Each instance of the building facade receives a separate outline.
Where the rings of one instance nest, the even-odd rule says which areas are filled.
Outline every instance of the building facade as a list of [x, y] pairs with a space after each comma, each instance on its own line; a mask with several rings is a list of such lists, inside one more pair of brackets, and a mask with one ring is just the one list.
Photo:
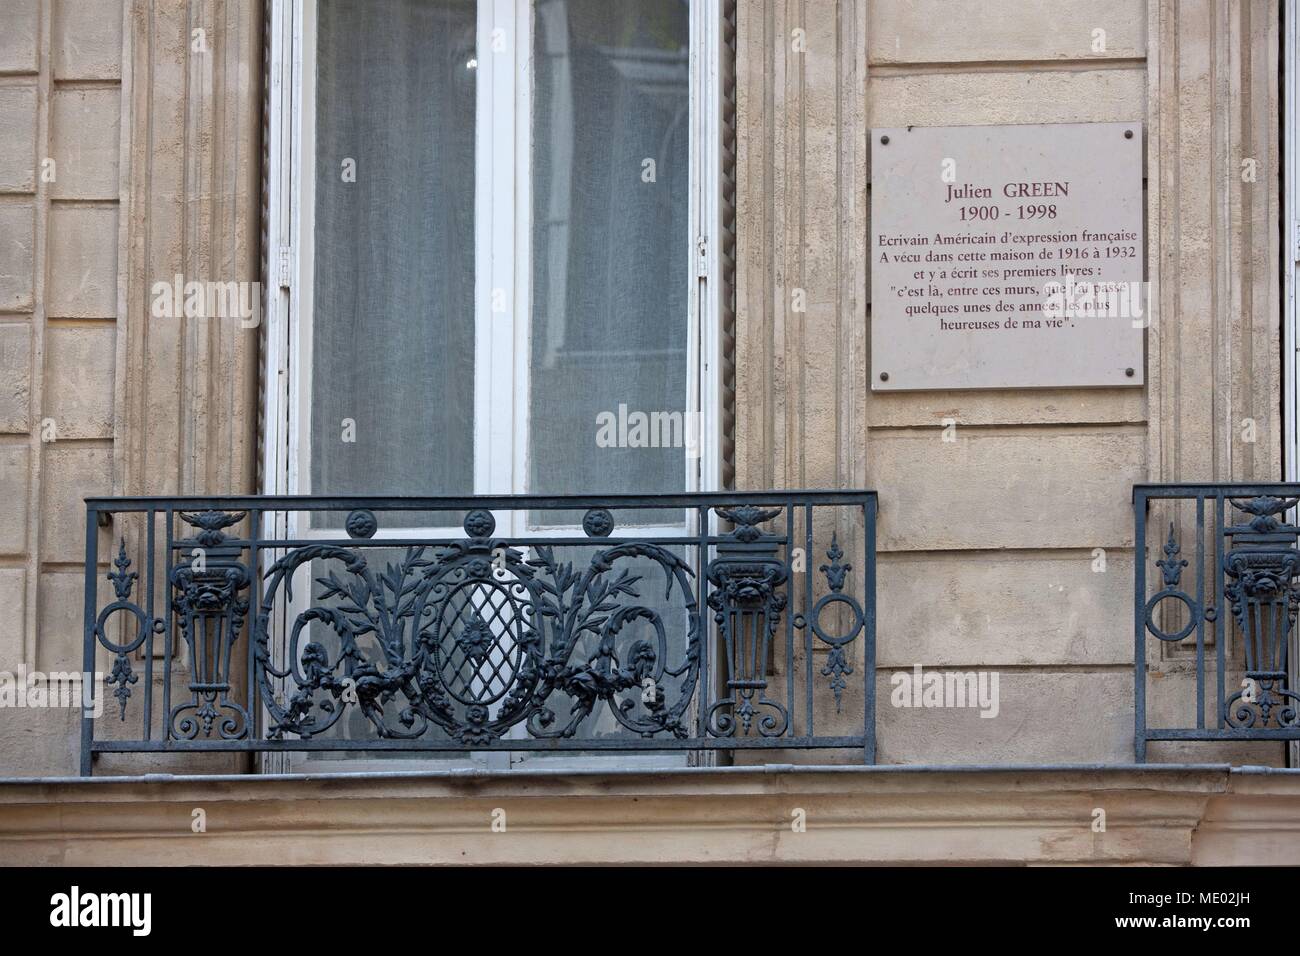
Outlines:
[[[1300, 778], [1294, 771], [1292, 558], [1285, 481], [1296, 478], [1292, 183], [1294, 32], [1289, 5], [1273, 1], [700, 0], [692, 3], [480, 0], [3, 0], [0, 10], [0, 587], [0, 663], [13, 695], [0, 710], [0, 858], [6, 862], [457, 862], [784, 861], [1284, 863], [1300, 858]], [[874, 128], [1125, 123], [1140, 131], [1145, 306], [1140, 386], [887, 391], [871, 387]], [[639, 573], [657, 594], [624, 613], [614, 590], [564, 662], [523, 622], [580, 613], [560, 568], [586, 565], [601, 537], [625, 548], [621, 520], [637, 529]], [[480, 590], [403, 560], [420, 539], [480, 542]], [[311, 594], [328, 558], [391, 536], [365, 590]], [[32, 683], [100, 672], [99, 715], [31, 696]], [[302, 558], [300, 597], [266, 601], [276, 561], [316, 543]], [[386, 561], [430, 583], [409, 593], [379, 577]], [[349, 640], [400, 634], [410, 645], [355, 651]], [[1244, 570], [1268, 567], [1273, 590], [1244, 591]], [[431, 754], [402, 744], [414, 730], [449, 747]], [[522, 699], [541, 679], [566, 706]], [[1279, 614], [1268, 632], [1236, 606]], [[569, 556], [547, 566], [546, 534]], [[581, 710], [582, 734], [553, 733]]]

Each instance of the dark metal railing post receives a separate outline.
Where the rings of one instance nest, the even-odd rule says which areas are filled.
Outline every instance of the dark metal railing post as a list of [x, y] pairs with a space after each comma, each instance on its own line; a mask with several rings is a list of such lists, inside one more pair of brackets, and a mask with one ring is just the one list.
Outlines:
[[1215, 575], [1214, 579], [1216, 618], [1216, 683], [1217, 687], [1216, 708], [1216, 728], [1220, 731], [1224, 730], [1224, 710], [1222, 703], [1226, 696], [1225, 676], [1226, 668], [1226, 632], [1227, 621], [1223, 615], [1222, 589], [1224, 580], [1225, 552], [1224, 543], [1226, 523], [1225, 508], [1225, 497], [1221, 491], [1215, 495], [1216, 534], [1215, 539]]
[[148, 634], [145, 645], [143, 713], [143, 737], [147, 741], [152, 738], [153, 672], [154, 650], [154, 642], [156, 634], [155, 599], [154, 589], [156, 568], [155, 551], [155, 511], [146, 511], [146, 552], [143, 565], [145, 572], [146, 610], [148, 617]]
[[876, 598], [876, 544], [878, 501], [873, 495], [864, 505], [865, 520], [864, 525], [864, 659], [864, 734], [866, 741], [864, 758], [866, 764], [876, 763], [876, 640], [877, 603]]
[[[805, 555], [805, 615], [810, 617], [814, 604], [814, 575], [813, 570], [815, 566], [814, 527], [814, 507], [809, 504], [804, 507]], [[815, 735], [814, 698], [814, 669], [813, 665], [814, 643], [813, 629], [809, 623], [804, 628], [805, 691], [806, 723], [804, 734], [811, 737]]]
[[1134, 492], [1133, 501], [1135, 524], [1134, 555], [1135, 581], [1134, 590], [1134, 633], [1135, 647], [1134, 672], [1135, 706], [1134, 716], [1135, 724], [1135, 762], [1144, 763], [1146, 759], [1145, 687], [1146, 679], [1145, 640], [1146, 629], [1145, 622], [1146, 581], [1145, 570], [1145, 549], [1147, 498], [1144, 492], [1139, 489]]
[[[1196, 634], [1197, 728], [1203, 730], [1205, 726], [1205, 615], [1203, 612], [1196, 615]], [[1197, 608], [1205, 609], [1205, 542], [1204, 538], [1205, 498], [1200, 496], [1196, 500], [1196, 533], [1197, 537], [1196, 566]]]
[[[98, 578], [97, 555], [99, 511], [92, 505], [88, 505], [86, 516], [83, 669], [82, 681], [90, 680], [92, 694], [104, 695], [106, 688], [95, 681], [97, 584]], [[93, 769], [93, 750], [94, 720], [93, 713], [88, 712], [85, 689], [83, 685], [82, 700], [80, 776], [91, 776]], [[104, 701], [100, 700], [99, 705], [104, 707]]]

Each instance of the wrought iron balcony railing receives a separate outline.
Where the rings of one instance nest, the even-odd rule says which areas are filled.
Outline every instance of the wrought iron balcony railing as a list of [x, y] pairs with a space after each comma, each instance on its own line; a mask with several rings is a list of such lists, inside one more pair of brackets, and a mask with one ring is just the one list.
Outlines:
[[81, 772], [90, 775], [96, 755], [122, 752], [273, 751], [457, 752], [504, 751], [725, 751], [850, 747], [867, 763], [875, 757], [875, 493], [856, 491], [476, 498], [249, 497], [88, 499], [84, 663], [87, 674], [101, 672], [108, 700], [100, 715], [83, 715]]
[[1300, 485], [1183, 484], [1135, 486], [1135, 752], [1138, 762], [1146, 760], [1148, 741], [1300, 740], [1299, 695], [1291, 687], [1288, 662], [1294, 659], [1295, 623], [1300, 594], [1299, 528], [1289, 516], [1300, 498]]

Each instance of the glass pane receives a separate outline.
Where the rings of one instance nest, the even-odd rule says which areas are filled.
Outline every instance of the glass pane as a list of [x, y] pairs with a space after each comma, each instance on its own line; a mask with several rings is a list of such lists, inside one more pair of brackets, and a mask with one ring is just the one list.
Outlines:
[[696, 447], [691, 431], [696, 422], [686, 415], [689, 236], [689, 4], [684, 0], [539, 0], [535, 5], [533, 151], [533, 268], [528, 489], [536, 493], [671, 492], [684, 489], [687, 446]]
[[[317, 49], [315, 235], [311, 416], [311, 491], [325, 494], [463, 494], [473, 492], [475, 51], [476, 9], [473, 0], [319, 0]], [[428, 515], [391, 513], [389, 524], [427, 524]]]

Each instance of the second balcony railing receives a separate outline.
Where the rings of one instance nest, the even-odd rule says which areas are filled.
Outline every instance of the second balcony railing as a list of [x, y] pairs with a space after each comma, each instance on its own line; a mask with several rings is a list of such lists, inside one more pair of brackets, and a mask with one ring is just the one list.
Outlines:
[[1164, 484], [1134, 486], [1135, 757], [1144, 762], [1151, 742], [1300, 740], [1300, 695], [1292, 685], [1292, 666], [1300, 592], [1300, 529], [1292, 518], [1300, 495], [1300, 484]]

